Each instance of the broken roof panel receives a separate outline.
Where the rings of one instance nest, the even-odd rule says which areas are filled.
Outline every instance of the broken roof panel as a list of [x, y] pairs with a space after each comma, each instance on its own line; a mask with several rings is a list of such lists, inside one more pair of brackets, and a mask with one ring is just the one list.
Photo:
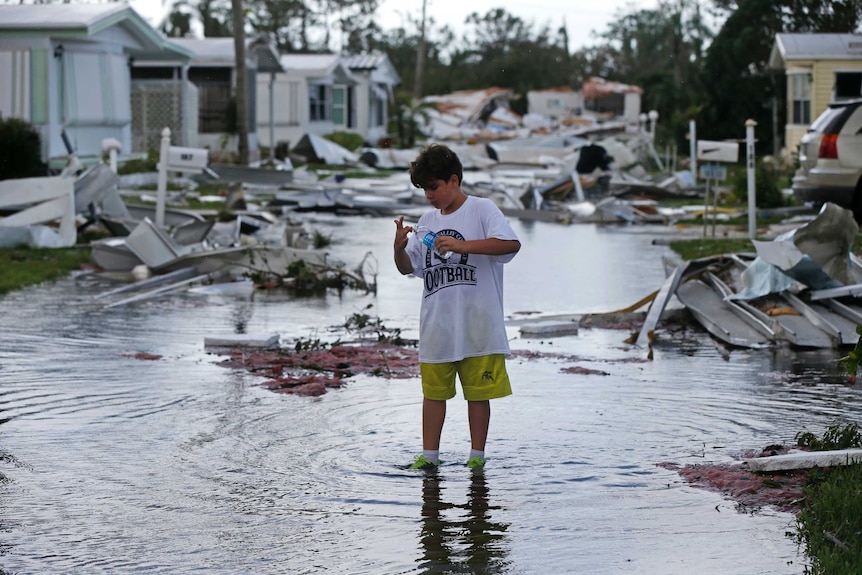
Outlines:
[[592, 100], [610, 95], [631, 93], [642, 94], [643, 90], [639, 87], [618, 82], [609, 81], [599, 77], [592, 77], [584, 82], [582, 89], [583, 96], [585, 100]]

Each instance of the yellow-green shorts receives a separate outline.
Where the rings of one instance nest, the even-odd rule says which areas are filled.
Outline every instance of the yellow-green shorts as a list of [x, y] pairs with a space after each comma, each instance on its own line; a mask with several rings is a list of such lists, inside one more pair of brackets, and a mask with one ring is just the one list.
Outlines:
[[481, 401], [508, 396], [512, 394], [509, 377], [506, 370], [504, 354], [493, 354], [477, 357], [468, 357], [456, 362], [440, 363], [420, 363], [420, 371], [424, 398], [436, 400], [447, 400], [456, 396], [455, 375], [457, 374], [462, 386], [464, 398], [469, 401]]

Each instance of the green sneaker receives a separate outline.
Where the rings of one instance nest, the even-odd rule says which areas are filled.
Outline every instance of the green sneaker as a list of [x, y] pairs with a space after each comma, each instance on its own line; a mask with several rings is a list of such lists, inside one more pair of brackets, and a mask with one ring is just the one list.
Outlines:
[[427, 459], [424, 455], [420, 455], [415, 458], [414, 463], [409, 466], [408, 469], [423, 470], [429, 470], [436, 469], [440, 463], [436, 464]]
[[473, 457], [467, 461], [465, 465], [469, 468], [475, 470], [482, 469], [485, 464], [485, 460], [480, 457]]

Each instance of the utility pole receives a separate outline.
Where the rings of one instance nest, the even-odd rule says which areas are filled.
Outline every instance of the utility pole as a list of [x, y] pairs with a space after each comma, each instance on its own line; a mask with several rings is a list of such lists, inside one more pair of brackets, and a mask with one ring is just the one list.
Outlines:
[[249, 161], [248, 130], [248, 107], [247, 103], [248, 91], [244, 27], [244, 17], [242, 5], [242, 0], [231, 0], [233, 29], [235, 50], [235, 63], [236, 83], [235, 94], [238, 140], [239, 165], [248, 165]]
[[415, 70], [413, 96], [414, 101], [417, 102], [422, 98], [425, 57], [425, 42], [426, 36], [425, 32], [426, 26], [426, 6], [427, 0], [422, 0], [422, 14], [420, 28], [420, 38], [417, 53], [417, 58]]

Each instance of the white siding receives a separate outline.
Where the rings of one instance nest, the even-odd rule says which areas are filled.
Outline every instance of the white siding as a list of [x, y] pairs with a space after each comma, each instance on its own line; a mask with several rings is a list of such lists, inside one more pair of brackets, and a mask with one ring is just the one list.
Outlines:
[[28, 122], [31, 122], [30, 96], [30, 59], [29, 50], [0, 50], [0, 114], [5, 117], [16, 117]]

